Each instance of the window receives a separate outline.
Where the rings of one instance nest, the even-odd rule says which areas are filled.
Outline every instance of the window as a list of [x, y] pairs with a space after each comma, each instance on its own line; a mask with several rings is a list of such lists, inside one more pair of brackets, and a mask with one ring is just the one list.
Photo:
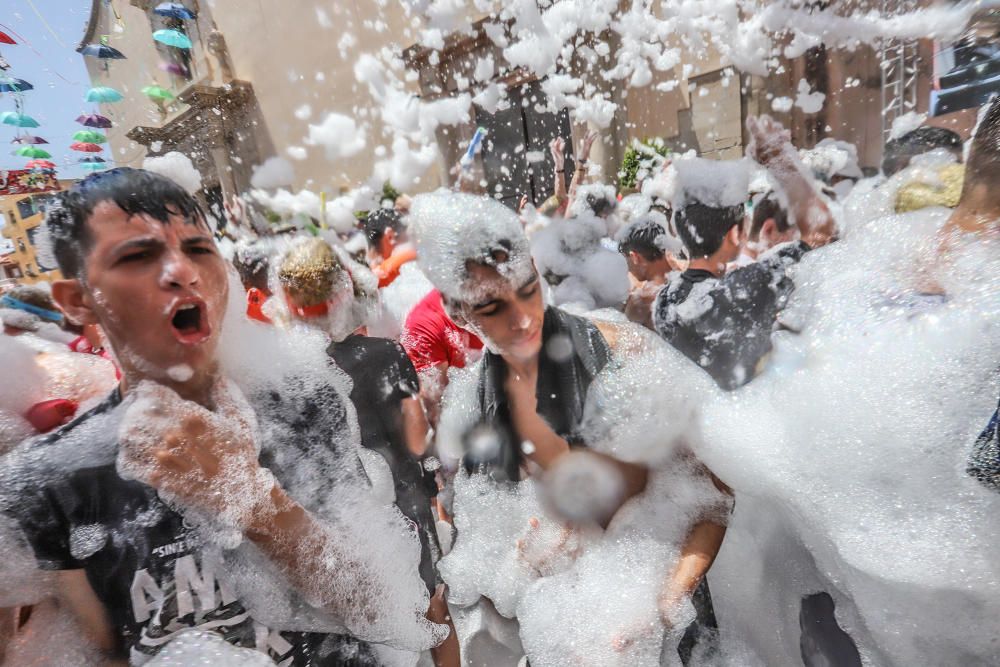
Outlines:
[[13, 227], [17, 227], [18, 220], [16, 215], [14, 214], [13, 210], [8, 211], [9, 224]]
[[21, 220], [28, 218], [37, 212], [34, 205], [33, 198], [27, 197], [17, 201], [17, 207]]

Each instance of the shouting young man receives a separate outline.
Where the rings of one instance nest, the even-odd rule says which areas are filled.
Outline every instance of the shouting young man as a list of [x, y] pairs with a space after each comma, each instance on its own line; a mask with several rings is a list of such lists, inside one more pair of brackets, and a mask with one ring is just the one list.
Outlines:
[[[356, 636], [417, 651], [442, 640], [445, 631], [422, 618], [429, 598], [416, 572], [418, 546], [390, 513], [382, 524], [364, 501], [368, 486], [358, 466], [354, 420], [340, 391], [323, 374], [283, 376], [281, 358], [258, 359], [250, 371], [259, 381], [241, 386], [221, 372], [219, 343], [228, 296], [227, 265], [213, 242], [211, 230], [196, 201], [174, 182], [146, 171], [122, 168], [88, 177], [63, 194], [45, 223], [55, 257], [65, 278], [52, 286], [56, 301], [75, 322], [101, 325], [123, 373], [121, 383], [105, 402], [41, 442], [28, 442], [3, 471], [3, 510], [16, 520], [41, 569], [56, 571], [58, 604], [71, 612], [86, 639], [110, 659], [142, 664], [182, 631], [193, 628], [215, 632], [234, 646], [264, 651], [280, 665], [380, 665], [377, 649]], [[360, 525], [349, 526], [351, 513], [364, 517]], [[329, 510], [339, 503], [350, 509], [340, 514]], [[373, 539], [390, 548], [377, 550]]]

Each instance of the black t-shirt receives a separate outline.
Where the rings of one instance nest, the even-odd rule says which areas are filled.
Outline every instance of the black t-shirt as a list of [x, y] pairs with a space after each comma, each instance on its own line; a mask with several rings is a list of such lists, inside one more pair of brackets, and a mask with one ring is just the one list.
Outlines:
[[356, 409], [362, 445], [380, 454], [392, 471], [397, 508], [419, 527], [418, 535], [421, 543], [421, 576], [432, 595], [437, 582], [434, 564], [440, 553], [434, 518], [431, 512], [431, 500], [437, 493], [436, 481], [433, 474], [424, 470], [421, 464], [407, 447], [402, 410], [402, 400], [418, 397], [419, 379], [413, 364], [400, 344], [390, 339], [353, 335], [340, 342], [331, 343], [327, 351], [337, 364], [354, 381], [350, 397]]
[[[281, 666], [313, 667], [379, 665], [370, 646], [349, 636], [317, 633], [277, 631], [256, 623], [228, 584], [221, 560], [203, 548], [197, 533], [147, 485], [119, 477], [113, 457], [103, 454], [101, 464], [56, 474], [51, 470], [22, 470], [19, 479], [32, 480], [14, 494], [14, 504], [4, 509], [16, 518], [42, 570], [85, 570], [89, 583], [107, 611], [120, 640], [119, 652], [141, 665], [181, 631], [194, 627], [216, 632], [232, 644], [265, 652]], [[335, 435], [347, 429], [346, 413], [335, 389], [331, 387], [312, 396], [276, 391], [250, 398], [261, 427], [276, 446], [290, 445], [307, 454], [307, 445], [295, 443], [335, 442]], [[56, 455], [64, 439], [73, 442], [74, 433], [117, 426], [117, 422], [101, 423], [102, 414], [111, 416], [122, 401], [117, 389], [106, 401], [50, 436], [28, 443], [35, 462], [46, 460], [46, 449]], [[294, 489], [280, 463], [294, 458], [265, 446], [260, 456], [286, 488]], [[52, 466], [51, 459], [37, 468]]]
[[730, 272], [719, 279], [706, 270], [688, 269], [661, 290], [653, 307], [653, 317], [655, 330], [677, 349], [708, 372], [723, 389], [732, 390], [750, 381], [754, 376], [758, 362], [771, 350], [771, 333], [778, 314], [785, 305], [795, 286], [787, 271], [810, 249], [805, 243], [797, 242], [778, 247], [756, 262]]

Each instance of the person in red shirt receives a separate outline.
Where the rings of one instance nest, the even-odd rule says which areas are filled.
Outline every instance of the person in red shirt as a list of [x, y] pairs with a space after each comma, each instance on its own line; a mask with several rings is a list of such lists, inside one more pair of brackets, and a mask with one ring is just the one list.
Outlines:
[[473, 334], [459, 327], [449, 318], [444, 309], [440, 292], [435, 288], [412, 309], [406, 319], [400, 341], [421, 378], [421, 397], [430, 422], [436, 425], [440, 406], [440, 400], [447, 383], [447, 372], [450, 367], [462, 368], [477, 358], [483, 347], [482, 341]]
[[383, 288], [391, 284], [398, 276], [403, 265], [416, 259], [416, 250], [407, 238], [405, 225], [399, 212], [393, 209], [381, 208], [369, 213], [364, 222], [364, 230], [371, 260], [371, 267], [379, 280], [378, 287]]
[[232, 262], [235, 267], [247, 294], [247, 305], [246, 314], [248, 318], [265, 323], [271, 323], [271, 319], [263, 312], [264, 303], [272, 296], [268, 281], [270, 259], [268, 249], [259, 240], [239, 245], [236, 249]]

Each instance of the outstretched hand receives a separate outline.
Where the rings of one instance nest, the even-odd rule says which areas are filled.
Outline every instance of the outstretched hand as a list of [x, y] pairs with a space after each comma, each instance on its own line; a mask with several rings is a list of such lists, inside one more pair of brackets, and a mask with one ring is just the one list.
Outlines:
[[225, 526], [244, 530], [268, 503], [274, 484], [273, 476], [258, 464], [258, 449], [253, 437], [253, 417], [243, 397], [234, 386], [223, 382], [214, 392], [217, 407], [214, 412], [184, 399], [166, 386], [146, 381], [134, 388], [127, 399], [132, 402], [127, 408], [119, 430], [118, 469], [123, 476], [136, 479], [156, 489], [167, 500], [178, 504], [206, 518], [220, 519]]
[[791, 133], [779, 123], [766, 114], [756, 117], [752, 116], [748, 117], [746, 123], [751, 138], [746, 152], [749, 157], [765, 167], [773, 166], [787, 156], [787, 152], [791, 147]]
[[579, 145], [577, 151], [577, 156], [581, 162], [586, 162], [589, 158], [592, 147], [599, 134], [595, 131], [589, 131]]

